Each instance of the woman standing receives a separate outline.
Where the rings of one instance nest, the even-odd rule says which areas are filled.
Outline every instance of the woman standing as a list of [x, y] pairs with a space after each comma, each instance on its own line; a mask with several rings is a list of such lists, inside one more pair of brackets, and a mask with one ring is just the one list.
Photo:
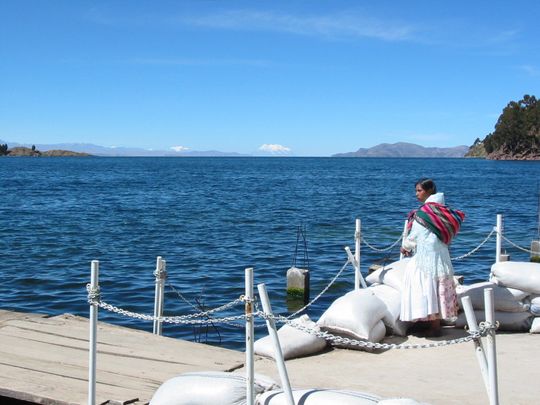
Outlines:
[[445, 205], [443, 193], [438, 193], [434, 181], [430, 179], [421, 179], [415, 185], [417, 199], [424, 204], [418, 209], [409, 214], [408, 225], [408, 236], [404, 239], [401, 252], [408, 256], [413, 255], [407, 265], [405, 273], [402, 294], [400, 320], [405, 321], [428, 321], [430, 328], [427, 333], [430, 337], [440, 335], [440, 319], [449, 319], [457, 316], [457, 300], [453, 277], [453, 269], [448, 249], [449, 243], [459, 230], [464, 214], [459, 211], [450, 209]]

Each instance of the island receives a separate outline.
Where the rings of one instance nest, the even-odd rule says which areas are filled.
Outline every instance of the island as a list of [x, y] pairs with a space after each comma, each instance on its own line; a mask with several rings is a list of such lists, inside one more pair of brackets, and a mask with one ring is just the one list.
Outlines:
[[87, 157], [92, 155], [86, 153], [76, 152], [65, 150], [48, 150], [42, 152], [38, 150], [33, 145], [31, 148], [25, 147], [16, 147], [9, 149], [7, 144], [0, 144], [0, 156], [15, 157]]

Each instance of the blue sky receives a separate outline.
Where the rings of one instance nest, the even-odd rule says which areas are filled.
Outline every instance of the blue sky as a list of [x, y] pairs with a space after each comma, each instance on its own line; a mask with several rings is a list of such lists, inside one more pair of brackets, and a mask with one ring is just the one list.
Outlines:
[[509, 101], [521, 99], [525, 93], [540, 97], [540, 3], [528, 1], [266, 1], [124, 1], [0, 0], [0, 139], [22, 143], [49, 143], [80, 142], [111, 146], [130, 146], [143, 148], [256, 153], [262, 148], [302, 156], [323, 156], [399, 141], [442, 147], [469, 144], [493, 131], [498, 116]]

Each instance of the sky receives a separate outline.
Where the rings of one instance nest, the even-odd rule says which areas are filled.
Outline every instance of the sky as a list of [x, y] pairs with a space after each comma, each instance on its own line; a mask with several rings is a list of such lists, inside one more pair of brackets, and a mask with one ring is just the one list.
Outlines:
[[267, 152], [297, 156], [328, 156], [386, 143], [409, 142], [429, 147], [467, 146], [491, 133], [504, 106], [529, 94], [540, 98], [540, 3], [532, 1], [390, 1], [294, 0], [254, 1], [200, 0], [196, 1], [78, 0], [0, 0], [0, 140], [33, 144], [79, 143], [165, 150], [216, 151], [252, 154]]

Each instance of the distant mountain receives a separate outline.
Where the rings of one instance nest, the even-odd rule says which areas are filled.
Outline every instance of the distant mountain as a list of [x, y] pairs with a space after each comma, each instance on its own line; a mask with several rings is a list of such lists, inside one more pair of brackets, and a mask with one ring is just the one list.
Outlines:
[[[173, 150], [150, 150], [141, 148], [123, 147], [107, 147], [86, 143], [62, 143], [60, 144], [35, 144], [36, 148], [41, 151], [56, 150], [67, 150], [75, 152], [85, 153], [96, 156], [125, 157], [157, 157], [161, 156], [182, 157], [225, 157], [248, 156], [233, 152], [230, 153], [211, 150], [209, 151], [183, 151], [177, 152]], [[19, 146], [28, 147], [33, 146], [28, 144], [21, 144], [10, 142], [0, 140], [0, 144], [6, 143], [10, 148]]]
[[470, 148], [464, 145], [447, 148], [425, 147], [411, 143], [399, 142], [393, 144], [383, 143], [370, 148], [359, 148], [356, 152], [340, 153], [331, 156], [334, 157], [423, 157], [446, 158], [463, 158]]

